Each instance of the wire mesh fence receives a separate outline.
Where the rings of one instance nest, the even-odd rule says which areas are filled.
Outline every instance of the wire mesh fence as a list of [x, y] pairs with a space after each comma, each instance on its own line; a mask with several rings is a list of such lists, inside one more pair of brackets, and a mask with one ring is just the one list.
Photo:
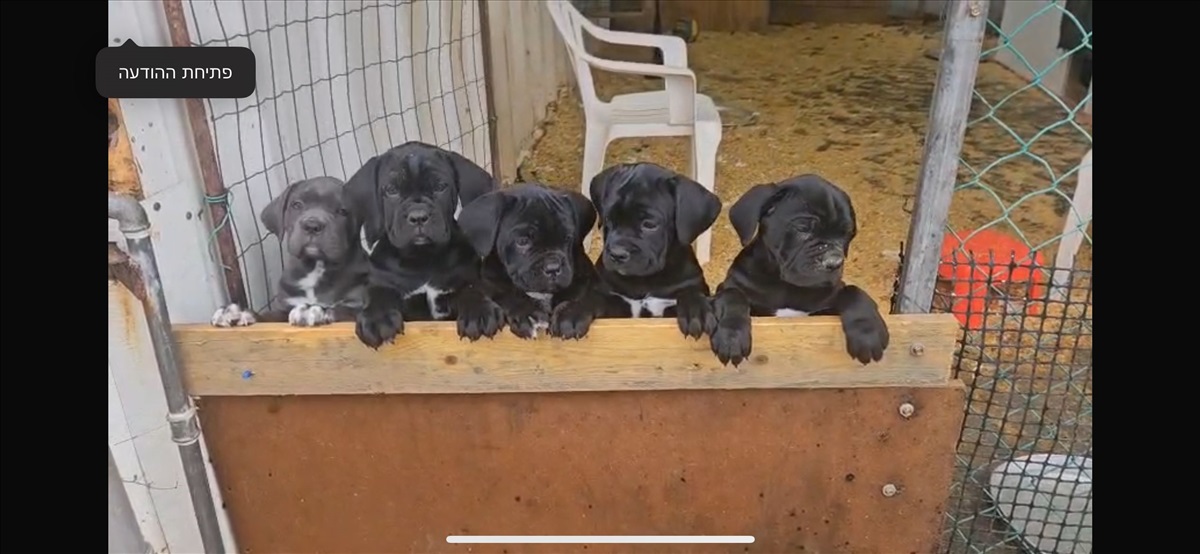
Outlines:
[[479, 4], [471, 0], [424, 1], [338, 0], [295, 2], [272, 0], [185, 0], [184, 6], [192, 47], [238, 46], [251, 48], [257, 59], [256, 93], [245, 99], [206, 99], [206, 108], [226, 195], [206, 198], [207, 202], [228, 204], [230, 216], [213, 227], [233, 226], [250, 308], [262, 309], [274, 293], [282, 267], [282, 248], [259, 221], [259, 212], [291, 183], [321, 175], [346, 180], [371, 157], [413, 139], [456, 151], [483, 167], [491, 167]]
[[[954, 313], [963, 325], [954, 374], [968, 385], [969, 397], [956, 457], [957, 476], [948, 502], [942, 550], [949, 553], [1035, 552], [1083, 554], [1091, 551], [1091, 145], [1091, 1], [1006, 2], [1003, 25], [991, 21], [979, 71], [1008, 70], [1027, 78], [1024, 87], [1004, 87], [1012, 80], [979, 79], [976, 84], [942, 250], [931, 311]], [[1023, 51], [1019, 45], [1057, 33], [1056, 56]]]

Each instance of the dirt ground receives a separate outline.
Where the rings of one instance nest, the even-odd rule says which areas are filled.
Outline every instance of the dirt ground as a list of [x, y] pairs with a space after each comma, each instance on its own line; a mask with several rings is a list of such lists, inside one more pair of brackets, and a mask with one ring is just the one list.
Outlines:
[[[727, 209], [749, 186], [811, 172], [820, 174], [846, 189], [855, 202], [860, 229], [847, 266], [846, 279], [865, 288], [885, 307], [891, 295], [900, 245], [906, 238], [938, 61], [923, 55], [939, 43], [940, 24], [908, 23], [883, 25], [849, 24], [773, 27], [765, 33], [703, 33], [689, 48], [690, 64], [698, 76], [700, 91], [713, 97], [718, 105], [757, 115], [751, 123], [725, 127], [718, 157], [716, 189]], [[954, 230], [970, 230], [1002, 217], [1006, 207], [1011, 208], [1009, 217], [1032, 244], [1038, 245], [1060, 234], [1075, 178], [1065, 178], [1055, 193], [1033, 195], [1012, 208], [1018, 200], [1037, 191], [1055, 188], [1048, 166], [1058, 178], [1077, 165], [1090, 145], [1090, 123], [1084, 132], [1067, 120], [1066, 110], [1047, 93], [1034, 87], [1019, 93], [1028, 83], [999, 64], [989, 62], [980, 65], [976, 91], [992, 104], [1012, 95], [995, 110], [995, 117], [1027, 142], [1049, 127], [1028, 149], [1046, 163], [1022, 154], [987, 169], [974, 187], [972, 170], [962, 167], [950, 221]], [[543, 135], [521, 169], [522, 179], [578, 188], [584, 127], [577, 94], [567, 91], [552, 108]], [[969, 126], [962, 158], [977, 171], [1021, 150], [1020, 144], [996, 121], [985, 118]], [[688, 139], [660, 138], [615, 141], [609, 148], [607, 162], [650, 161], [685, 172]], [[711, 286], [718, 284], [740, 246], [724, 212], [714, 226], [713, 259], [705, 270]], [[596, 73], [600, 97], [661, 87], [658, 80]], [[971, 119], [984, 117], [990, 109], [976, 98]], [[1090, 246], [1085, 244], [1078, 264], [1090, 266]], [[725, 123], [748, 123], [734, 113], [724, 114]], [[1053, 261], [1055, 242], [1044, 249], [1048, 262]]]

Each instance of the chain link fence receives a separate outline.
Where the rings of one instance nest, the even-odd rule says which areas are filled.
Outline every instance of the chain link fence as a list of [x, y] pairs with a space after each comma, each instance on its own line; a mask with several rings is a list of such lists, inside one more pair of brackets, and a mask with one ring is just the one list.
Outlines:
[[257, 58], [257, 88], [248, 99], [206, 99], [206, 113], [226, 194], [205, 197], [208, 202], [227, 204], [229, 216], [214, 224], [214, 237], [224, 226], [231, 226], [250, 308], [263, 309], [275, 292], [282, 267], [282, 248], [276, 237], [270, 237], [258, 218], [262, 209], [292, 183], [323, 175], [346, 180], [369, 159], [404, 141], [417, 140], [458, 152], [485, 168], [491, 167], [481, 19], [478, 2], [471, 0], [424, 1], [338, 0], [291, 2], [256, 0], [184, 0], [183, 6], [192, 46], [249, 46]]
[[[992, 21], [981, 55], [950, 209], [943, 220], [946, 228], [936, 275], [918, 276], [935, 281], [931, 311], [954, 313], [963, 325], [954, 374], [967, 385], [968, 402], [956, 457], [956, 477], [948, 502], [941, 551], [951, 553], [1039, 552], [1044, 554], [1091, 553], [1091, 122], [1091, 1], [1071, 1], [1007, 2], [1003, 26]], [[1012, 79], [988, 79], [996, 71], [1012, 71], [1026, 78], [1025, 86], [1011, 87]], [[1037, 52], [1022, 51], [1023, 46], [1057, 35], [1057, 42]], [[896, 310], [901, 289], [899, 277], [892, 310]]]

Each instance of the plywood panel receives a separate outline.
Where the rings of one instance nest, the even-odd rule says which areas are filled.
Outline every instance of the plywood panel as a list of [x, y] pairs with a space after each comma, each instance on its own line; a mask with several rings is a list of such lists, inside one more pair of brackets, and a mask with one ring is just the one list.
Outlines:
[[835, 317], [761, 318], [754, 322], [754, 352], [739, 368], [723, 367], [712, 353], [707, 340], [695, 341], [682, 337], [673, 319], [603, 320], [595, 323], [586, 339], [567, 341], [546, 337], [532, 341], [520, 340], [505, 330], [494, 339], [471, 343], [459, 339], [452, 322], [409, 323], [404, 336], [374, 352], [359, 342], [350, 323], [312, 329], [294, 328], [284, 324], [261, 324], [246, 328], [220, 329], [202, 325], [176, 327], [176, 338], [189, 392], [201, 396], [305, 394], [451, 393], [829, 387], [851, 387], [940, 383], [948, 381], [959, 325], [951, 314], [888, 316], [891, 342], [881, 362], [864, 366], [847, 355], [841, 322]]
[[[964, 401], [961, 383], [922, 388], [578, 393], [490, 395], [420, 395], [203, 398], [200, 412], [238, 542], [244, 552], [459, 552], [516, 554], [526, 552], [713, 552], [926, 553], [936, 546]], [[757, 540], [752, 545], [662, 546], [449, 545], [444, 538], [452, 534], [753, 534]], [[916, 408], [911, 419], [902, 418], [897, 407], [908, 401]], [[881, 492], [889, 483], [900, 491], [892, 497]]]
[[512, 181], [523, 150], [528, 147], [536, 128], [545, 118], [547, 105], [556, 98], [559, 88], [570, 81], [565, 49], [542, 2], [515, 2], [488, 0], [489, 20], [491, 32], [493, 92], [496, 107], [495, 122], [497, 130], [501, 180]]

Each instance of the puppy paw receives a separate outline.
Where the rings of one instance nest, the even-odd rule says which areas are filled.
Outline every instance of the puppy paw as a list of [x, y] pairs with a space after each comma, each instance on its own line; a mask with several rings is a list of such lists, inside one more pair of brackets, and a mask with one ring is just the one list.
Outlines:
[[552, 313], [549, 330], [551, 335], [563, 339], [578, 339], [585, 336], [595, 318], [595, 310], [585, 303], [581, 302], [563, 302], [556, 307]]
[[314, 327], [328, 324], [334, 322], [334, 314], [332, 309], [327, 309], [318, 305], [300, 305], [292, 308], [288, 316], [288, 321], [292, 326], [303, 327]]
[[521, 302], [505, 310], [505, 321], [511, 332], [518, 337], [524, 339], [536, 338], [539, 331], [547, 329], [549, 325], [549, 318], [542, 309], [532, 302]]
[[849, 319], [843, 319], [843, 330], [845, 335], [847, 352], [854, 359], [865, 365], [873, 361], [877, 362], [881, 360], [890, 340], [890, 336], [886, 324], [878, 314], [873, 314], [873, 317], [861, 317]]
[[395, 337], [404, 332], [404, 320], [399, 310], [393, 309], [377, 309], [373, 310], [368, 307], [357, 316], [355, 332], [361, 342], [372, 349], [377, 349], [385, 342], [392, 343]]
[[715, 331], [710, 334], [710, 343], [712, 350], [723, 366], [732, 363], [735, 368], [739, 366], [741, 362], [748, 358], [752, 348], [750, 321], [741, 319], [725, 319], [717, 322]]
[[522, 317], [510, 315], [506, 317], [506, 323], [511, 332], [516, 336], [523, 339], [531, 339], [536, 338], [539, 332], [546, 330], [549, 326], [548, 318], [541, 312], [539, 311], [534, 314]]
[[716, 319], [708, 301], [703, 299], [684, 300], [680, 299], [676, 307], [676, 316], [678, 327], [684, 336], [698, 340], [706, 333], [711, 335], [716, 326]]
[[482, 337], [493, 338], [503, 325], [503, 315], [499, 307], [489, 299], [482, 298], [478, 301], [460, 304], [457, 320], [457, 329], [460, 338], [466, 338], [471, 341], [475, 341]]
[[225, 328], [239, 326], [246, 326], [253, 325], [256, 321], [254, 315], [249, 311], [243, 310], [235, 303], [223, 307], [216, 310], [211, 319], [211, 324], [215, 327]]

